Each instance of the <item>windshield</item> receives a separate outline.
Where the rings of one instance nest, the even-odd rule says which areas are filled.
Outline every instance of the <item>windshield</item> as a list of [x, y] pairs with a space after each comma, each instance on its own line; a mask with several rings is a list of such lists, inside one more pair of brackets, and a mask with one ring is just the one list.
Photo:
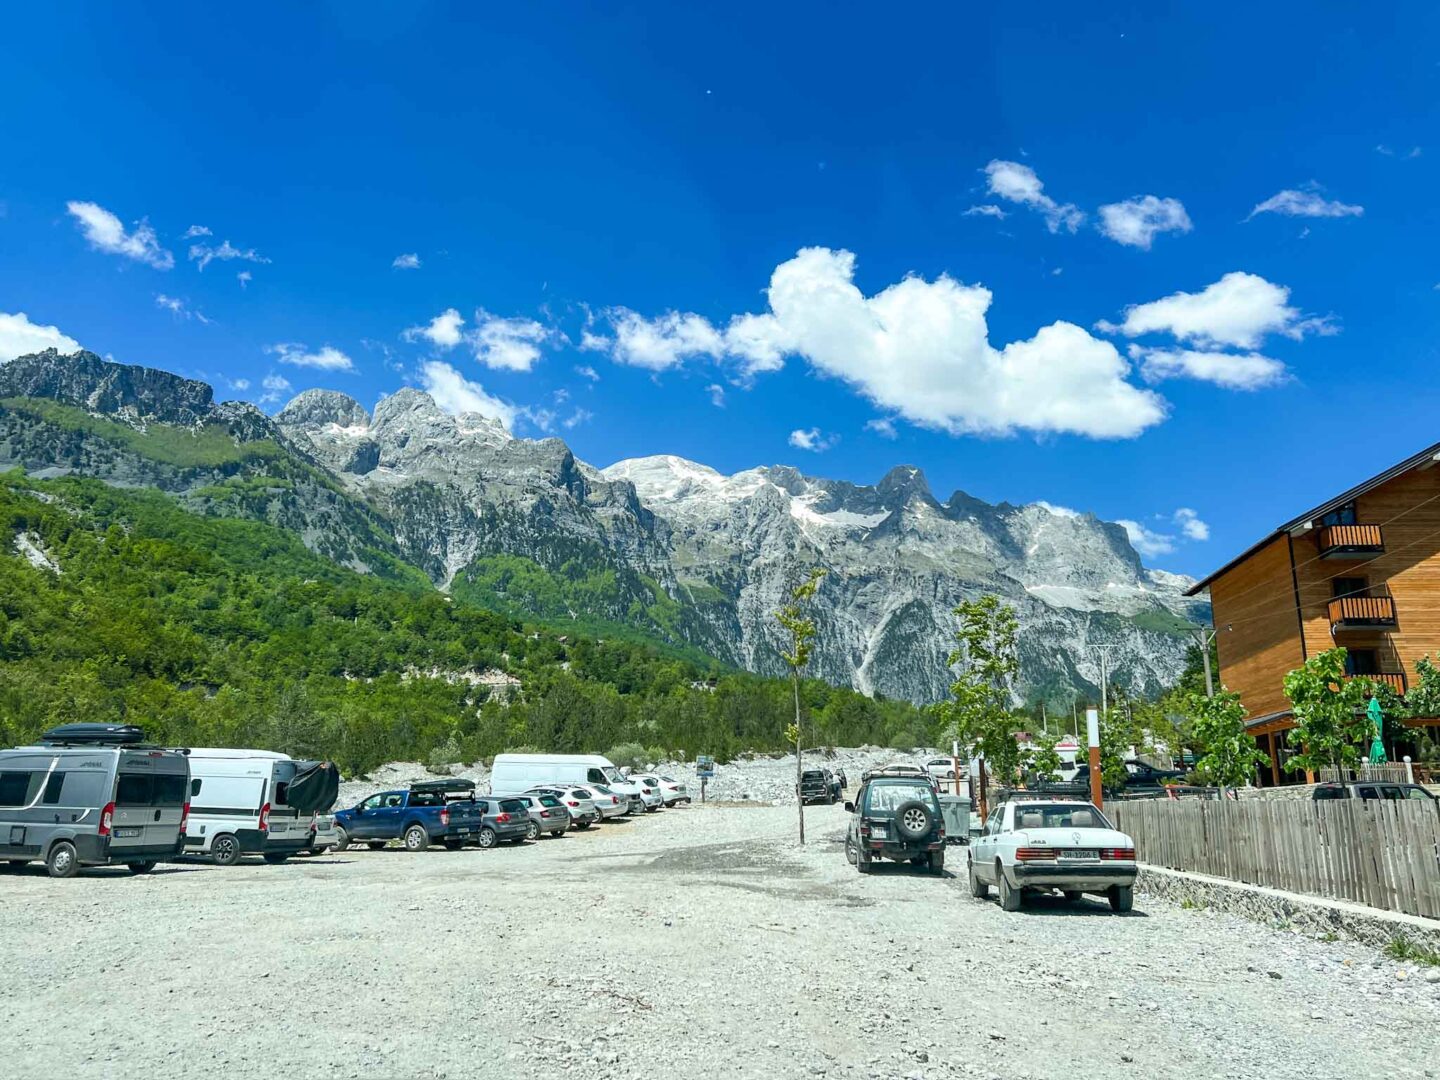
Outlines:
[[607, 767], [602, 770], [605, 780], [610, 783], [618, 783], [623, 782], [623, 778], [617, 769], [613, 767]]
[[1047, 803], [1028, 803], [1015, 806], [1015, 829], [1041, 828], [1111, 828], [1110, 824], [1098, 809], [1087, 804]]
[[934, 791], [927, 783], [888, 782], [872, 784], [869, 793], [867, 806], [870, 811], [893, 811], [906, 802], [914, 800], [922, 801], [928, 806], [934, 806]]
[[594, 790], [604, 795], [611, 795], [612, 791], [607, 787], [603, 785], [595, 785]]

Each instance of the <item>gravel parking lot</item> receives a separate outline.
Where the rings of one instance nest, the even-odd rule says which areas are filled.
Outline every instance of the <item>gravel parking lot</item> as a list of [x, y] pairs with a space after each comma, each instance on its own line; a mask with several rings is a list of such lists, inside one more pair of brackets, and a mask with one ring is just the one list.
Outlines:
[[795, 808], [713, 804], [668, 811], [518, 848], [419, 853], [354, 851], [275, 867], [256, 862], [228, 870], [183, 863], [141, 878], [110, 870], [52, 882], [39, 866], [0, 874], [6, 1077], [231, 1078], [641, 1077], [1306, 1077], [1433, 1075], [1440, 986], [1364, 947], [1324, 942], [1140, 896], [1132, 915], [1114, 917], [1102, 903], [1040, 902], [1013, 916], [968, 897], [961, 847], [943, 879], [889, 864], [863, 879], [844, 860], [840, 843], [845, 816], [838, 806], [810, 810], [810, 846], [793, 843]]

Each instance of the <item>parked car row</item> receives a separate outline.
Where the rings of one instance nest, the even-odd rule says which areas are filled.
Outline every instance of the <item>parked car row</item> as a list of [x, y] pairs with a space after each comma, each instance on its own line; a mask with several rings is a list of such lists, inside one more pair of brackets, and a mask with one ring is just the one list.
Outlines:
[[39, 859], [53, 877], [71, 877], [84, 866], [122, 865], [139, 874], [183, 855], [202, 856], [218, 866], [231, 866], [252, 853], [270, 863], [359, 845], [378, 850], [397, 840], [405, 850], [484, 848], [553, 836], [622, 815], [651, 812], [691, 801], [685, 784], [656, 773], [629, 774], [595, 755], [501, 755], [496, 759], [489, 792], [479, 792], [472, 780], [430, 779], [365, 797], [357, 805], [330, 813], [339, 793], [339, 771], [330, 763], [295, 760], [284, 754], [256, 750], [158, 747], [146, 743], [141, 729], [129, 725], [71, 724], [48, 731], [38, 745], [0, 751], [0, 862], [16, 867]]

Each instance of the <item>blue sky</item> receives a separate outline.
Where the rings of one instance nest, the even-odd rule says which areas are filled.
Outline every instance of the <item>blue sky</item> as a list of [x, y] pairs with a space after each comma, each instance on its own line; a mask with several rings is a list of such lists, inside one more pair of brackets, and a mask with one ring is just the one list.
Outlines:
[[491, 401], [522, 435], [558, 434], [591, 463], [670, 452], [728, 471], [783, 461], [815, 474], [872, 483], [898, 462], [922, 466], [942, 500], [957, 488], [991, 501], [1045, 501], [1136, 523], [1149, 564], [1201, 574], [1286, 517], [1438, 439], [1436, 183], [1440, 11], [1427, 4], [1203, 5], [1187, 13], [1136, 2], [1089, 14], [1064, 7], [913, 6], [902, 15], [869, 5], [475, 5], [328, 5], [245, 8], [58, 5], [13, 10], [0, 70], [0, 352], [64, 337], [106, 355], [210, 379], [222, 397], [279, 398], [313, 385], [346, 390], [368, 406], [403, 384], [430, 386], [450, 408]]

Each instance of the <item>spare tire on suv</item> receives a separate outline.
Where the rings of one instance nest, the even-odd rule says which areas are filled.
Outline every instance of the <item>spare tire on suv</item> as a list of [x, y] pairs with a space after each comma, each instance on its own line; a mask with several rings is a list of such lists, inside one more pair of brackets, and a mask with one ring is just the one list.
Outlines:
[[901, 837], [912, 842], [920, 841], [929, 834], [935, 823], [933, 811], [925, 803], [918, 800], [909, 800], [898, 806], [894, 812], [894, 827]]

